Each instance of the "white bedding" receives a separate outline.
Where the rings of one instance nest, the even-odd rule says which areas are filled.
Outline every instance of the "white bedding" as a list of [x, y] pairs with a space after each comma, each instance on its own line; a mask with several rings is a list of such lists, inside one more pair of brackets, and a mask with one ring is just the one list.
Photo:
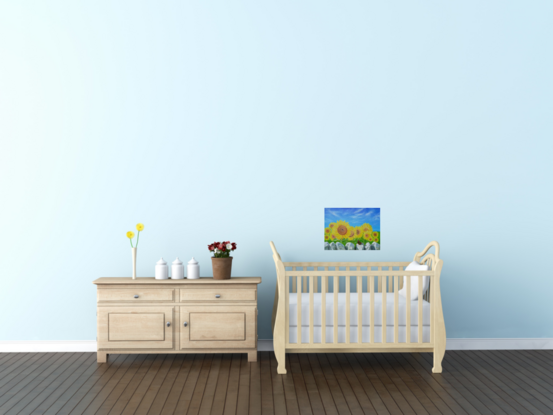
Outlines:
[[[406, 327], [401, 325], [398, 329], [398, 343], [406, 343]], [[362, 343], [369, 343], [370, 337], [370, 327], [362, 326]], [[375, 325], [374, 329], [375, 343], [382, 343], [382, 327]], [[289, 343], [297, 343], [297, 327], [290, 327], [289, 332]], [[393, 343], [394, 339], [394, 327], [387, 326], [386, 333], [386, 339], [388, 343]], [[309, 327], [302, 327], [301, 338], [301, 343], [309, 343]], [[342, 326], [338, 326], [338, 343], [345, 343], [345, 338], [346, 328]], [[357, 330], [357, 326], [350, 326], [350, 342], [354, 343], [358, 341]], [[320, 325], [314, 328], [314, 343], [321, 343], [321, 335], [322, 331]], [[430, 326], [423, 326], [423, 343], [430, 342]], [[411, 342], [418, 342], [418, 327], [411, 326]], [[326, 343], [333, 343], [333, 328], [326, 328]], [[327, 347], [333, 347], [331, 344]], [[386, 347], [384, 343], [383, 347]]]
[[[289, 325], [292, 327], [297, 326], [297, 293], [289, 293]], [[362, 293], [362, 326], [370, 326], [370, 293]], [[346, 322], [346, 293], [338, 293], [338, 326], [345, 326]], [[393, 327], [394, 323], [394, 293], [386, 293], [386, 317], [387, 325]], [[322, 314], [321, 297], [321, 293], [314, 293], [314, 326], [321, 326]], [[333, 307], [334, 298], [333, 293], [326, 293], [326, 326], [333, 326], [333, 320], [334, 316]], [[375, 301], [375, 328], [382, 325], [382, 297], [383, 293], [374, 293]], [[302, 293], [302, 303], [301, 307], [302, 311], [302, 326], [309, 326], [309, 293]], [[398, 322], [399, 326], [406, 326], [406, 298], [400, 294], [398, 297], [398, 307], [399, 311]], [[350, 326], [357, 326], [357, 293], [350, 293]], [[423, 299], [423, 326], [430, 326], [430, 303]], [[411, 325], [416, 327], [418, 324], [418, 301], [411, 301]]]

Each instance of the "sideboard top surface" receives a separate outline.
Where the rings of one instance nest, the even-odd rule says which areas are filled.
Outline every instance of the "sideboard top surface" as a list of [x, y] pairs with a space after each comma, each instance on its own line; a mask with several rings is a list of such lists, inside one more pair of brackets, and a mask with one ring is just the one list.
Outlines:
[[261, 277], [232, 277], [226, 280], [217, 280], [211, 277], [202, 277], [199, 279], [178, 279], [174, 280], [170, 279], [166, 280], [157, 280], [152, 277], [139, 277], [134, 280], [130, 277], [103, 277], [93, 281], [93, 284], [99, 285], [122, 284], [138, 284], [136, 285], [145, 284], [162, 284], [171, 285], [194, 284], [257, 284], [261, 283]]

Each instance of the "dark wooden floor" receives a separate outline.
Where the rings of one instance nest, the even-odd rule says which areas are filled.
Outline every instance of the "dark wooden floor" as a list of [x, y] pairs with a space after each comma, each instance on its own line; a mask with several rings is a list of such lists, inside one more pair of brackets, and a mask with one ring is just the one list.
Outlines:
[[96, 364], [94, 353], [38, 353], [0, 354], [0, 414], [262, 414], [520, 414], [553, 414], [553, 351], [459, 351], [446, 353], [443, 374], [431, 374], [431, 354], [287, 354], [288, 375], [277, 375], [274, 354], [260, 351], [258, 363], [248, 363], [245, 355], [114, 355], [107, 364]]

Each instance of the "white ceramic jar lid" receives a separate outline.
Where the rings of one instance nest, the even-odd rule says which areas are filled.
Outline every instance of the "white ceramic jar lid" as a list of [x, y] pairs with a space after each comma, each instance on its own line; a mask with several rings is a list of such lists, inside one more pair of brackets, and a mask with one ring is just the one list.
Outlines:
[[180, 262], [180, 259], [178, 257], [171, 263], [174, 265], [181, 265], [183, 264], [181, 260]]
[[162, 258], [159, 260], [158, 260], [156, 264], [159, 265], [165, 265], [167, 264], [165, 260]]
[[194, 259], [194, 258], [193, 256], [192, 259], [187, 263], [190, 265], [194, 265], [199, 263]]

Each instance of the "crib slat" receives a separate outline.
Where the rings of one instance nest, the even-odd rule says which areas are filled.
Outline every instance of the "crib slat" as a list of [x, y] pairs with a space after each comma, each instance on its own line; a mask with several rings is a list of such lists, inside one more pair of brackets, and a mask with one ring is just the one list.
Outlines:
[[310, 330], [309, 337], [309, 343], [313, 345], [314, 339], [314, 290], [313, 292], [314, 284], [314, 279], [317, 277], [312, 276], [310, 277], [309, 278], [309, 285], [310, 283], [309, 290], [309, 332]]
[[394, 343], [399, 343], [398, 333], [399, 329], [399, 320], [398, 322], [399, 314], [399, 304], [398, 306], [399, 298], [399, 276], [395, 275], [397, 276], [393, 277], [395, 279], [394, 286]]
[[382, 343], [387, 343], [386, 331], [387, 327], [387, 303], [386, 305], [387, 299], [387, 276], [382, 276], [380, 278], [382, 282], [382, 287], [383, 287], [381, 295], [382, 295]]
[[348, 275], [345, 277], [346, 279], [345, 283], [346, 295], [346, 344], [350, 344], [350, 278], [352, 278]]
[[419, 276], [418, 293], [418, 343], [423, 343], [423, 309], [422, 288], [423, 276]]
[[[296, 278], [292, 278], [292, 292], [297, 292], [296, 282]], [[293, 269], [291, 270], [296, 271], [296, 267], [295, 266], [291, 268]]]
[[339, 277], [335, 275], [334, 280], [333, 292], [334, 296], [333, 313], [334, 313], [333, 324], [333, 343], [338, 343], [338, 299], [339, 281]]
[[[404, 282], [403, 277], [400, 277], [399, 289], [401, 290], [403, 288]], [[400, 265], [398, 269], [401, 271], [405, 268], [401, 266]]]
[[429, 278], [429, 282], [428, 280], [429, 285], [428, 289], [426, 293], [427, 301], [430, 302], [431, 302], [431, 295], [432, 289], [431, 291], [430, 286], [432, 282], [430, 276]]
[[321, 343], [324, 344], [326, 343], [326, 297], [328, 282], [328, 277], [323, 276], [321, 279], [321, 303], [322, 307], [321, 326]]
[[[308, 280], [307, 282], [308, 277], [306, 275], [305, 278], [303, 280], [303, 292], [306, 292], [307, 294]], [[307, 271], [307, 266], [304, 266], [303, 269], [303, 271]]]
[[[378, 281], [378, 292], [381, 293], [382, 291], [382, 279], [380, 276], [377, 281]], [[378, 271], [381, 271], [383, 267], [377, 267]]]
[[410, 305], [411, 299], [411, 278], [409, 275], [406, 279], [406, 308], [407, 306], [406, 315], [406, 341], [407, 343], [411, 343], [411, 303]]
[[301, 334], [302, 328], [302, 287], [301, 282], [302, 284], [302, 278], [301, 276], [297, 276], [297, 291], [296, 289], [297, 297], [297, 344], [301, 344], [302, 342]]
[[363, 277], [359, 276], [357, 276], [357, 293], [358, 297], [357, 301], [358, 307], [358, 314], [357, 318], [358, 324], [358, 343], [361, 344], [362, 342], [362, 308], [363, 304], [362, 299], [362, 287]]
[[[285, 282], [286, 280], [285, 299], [285, 336], [286, 344], [289, 344], [290, 339], [289, 338], [290, 323], [289, 318], [290, 320], [289, 312], [290, 308], [289, 307], [290, 282], [290, 277], [286, 277]], [[295, 277], [291, 277], [292, 280], [295, 280]]]
[[369, 276], [368, 279], [369, 279], [370, 301], [370, 337], [369, 341], [374, 344], [374, 326], [375, 322], [374, 315], [375, 308], [374, 289], [374, 276]]
[[434, 319], [434, 307], [432, 307], [432, 303], [430, 301], [432, 286], [431, 288], [432, 283], [432, 279], [429, 277], [428, 297], [428, 301], [430, 302], [430, 342], [433, 343], [435, 342], [434, 337], [434, 323], [433, 325]]

